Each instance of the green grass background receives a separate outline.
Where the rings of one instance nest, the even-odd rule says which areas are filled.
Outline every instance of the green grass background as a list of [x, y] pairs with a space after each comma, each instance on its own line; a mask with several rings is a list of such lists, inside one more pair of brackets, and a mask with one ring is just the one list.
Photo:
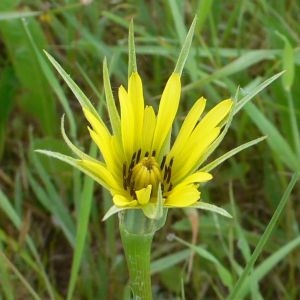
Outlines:
[[[202, 95], [208, 99], [208, 107], [229, 96], [242, 100], [253, 99], [235, 115], [229, 131], [219, 148], [213, 153], [213, 159], [239, 145], [261, 136], [267, 136], [266, 140], [240, 153], [213, 171], [214, 180], [202, 188], [203, 199], [226, 208], [233, 216], [232, 220], [209, 213], [192, 210], [171, 210], [164, 228], [157, 233], [153, 244], [152, 265], [154, 299], [300, 299], [300, 247], [299, 224], [300, 214], [298, 173], [300, 169], [300, 87], [298, 82], [300, 77], [300, 3], [295, 0], [223, 1], [219, 0], [177, 1], [90, 1], [34, 1], [0, 0], [0, 299], [130, 299], [127, 271], [118, 230], [118, 221], [116, 216], [103, 223], [102, 217], [111, 204], [110, 195], [77, 171], [60, 162], [43, 157], [32, 150], [39, 148], [54, 150], [69, 154], [59, 131], [61, 114], [66, 114], [68, 132], [75, 144], [96, 156], [96, 148], [90, 142], [82, 112], [74, 97], [49, 63], [42, 50], [45, 49], [54, 56], [82, 89], [107, 122], [108, 118], [103, 95], [102, 63], [105, 56], [108, 61], [113, 92], [117, 95], [118, 86], [127, 84], [127, 34], [130, 20], [134, 18], [138, 69], [143, 79], [145, 100], [155, 107], [167, 79], [174, 68], [180, 49], [193, 18], [197, 15], [195, 34], [189, 57], [182, 75], [183, 90], [180, 109], [177, 116], [174, 136], [188, 110], [196, 99]], [[283, 70], [284, 74], [275, 80], [273, 76]]]

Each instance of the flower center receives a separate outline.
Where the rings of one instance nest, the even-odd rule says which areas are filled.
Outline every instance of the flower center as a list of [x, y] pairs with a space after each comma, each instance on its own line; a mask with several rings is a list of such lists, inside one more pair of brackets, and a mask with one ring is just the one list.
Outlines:
[[155, 157], [156, 153], [155, 149], [151, 153], [145, 152], [143, 156], [141, 148], [138, 151], [133, 153], [131, 160], [129, 164], [123, 163], [123, 186], [125, 190], [129, 191], [130, 195], [135, 199], [137, 198], [136, 191], [146, 188], [150, 185], [152, 186], [151, 191], [151, 197], [156, 198], [159, 185], [161, 183], [161, 189], [162, 193], [170, 191], [173, 187], [171, 180], [173, 157], [169, 161], [165, 155], [159, 165]]
[[152, 185], [152, 191], [156, 191], [158, 187], [158, 185], [161, 181], [161, 173], [160, 168], [154, 157], [150, 156], [152, 157], [144, 157], [140, 162], [136, 164], [132, 170], [132, 178], [131, 178], [134, 186], [134, 190], [139, 190], [148, 186], [148, 185]]

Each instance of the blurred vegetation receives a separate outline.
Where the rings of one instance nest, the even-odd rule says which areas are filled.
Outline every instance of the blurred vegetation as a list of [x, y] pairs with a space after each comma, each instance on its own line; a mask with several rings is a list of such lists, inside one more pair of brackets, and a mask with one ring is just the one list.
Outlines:
[[[59, 131], [61, 114], [66, 113], [69, 135], [77, 145], [89, 150], [90, 140], [81, 111], [73, 96], [46, 59], [43, 49], [51, 53], [78, 84], [107, 120], [103, 97], [102, 60], [107, 56], [113, 88], [116, 95], [118, 86], [127, 82], [127, 33], [129, 22], [133, 17], [135, 26], [138, 67], [143, 80], [146, 101], [155, 106], [166, 81], [172, 71], [187, 30], [195, 14], [198, 18], [192, 49], [183, 74], [183, 89], [181, 106], [177, 117], [179, 125], [194, 101], [201, 95], [208, 99], [208, 107], [229, 96], [241, 99], [266, 80], [282, 70], [287, 72], [261, 92], [234, 117], [231, 129], [214, 156], [219, 156], [238, 145], [263, 135], [268, 136], [267, 140], [239, 154], [214, 171], [214, 180], [202, 188], [204, 200], [226, 207], [234, 216], [232, 221], [212, 214], [190, 210], [170, 210], [166, 226], [156, 235], [153, 247], [153, 286], [155, 299], [227, 299], [279, 204], [288, 199], [277, 225], [250, 273], [238, 299], [300, 299], [299, 184], [289, 185], [292, 174], [300, 171], [300, 101], [300, 87], [297, 83], [300, 73], [300, 4], [297, 0], [277, 1], [260, 0], [250, 1], [193, 0], [187, 1], [168, 0], [164, 1], [66, 1], [0, 0], [0, 299], [129, 299], [127, 272], [119, 236], [116, 216], [103, 223], [101, 219], [111, 202], [110, 196], [92, 181], [64, 164], [38, 155], [33, 150], [39, 148], [68, 152]], [[83, 231], [87, 222], [87, 237], [84, 241]], [[82, 260], [79, 250], [73, 255], [79, 244], [82, 248]], [[91, 145], [90, 152], [95, 155], [96, 148]], [[176, 234], [172, 239], [167, 239], [170, 233]]]

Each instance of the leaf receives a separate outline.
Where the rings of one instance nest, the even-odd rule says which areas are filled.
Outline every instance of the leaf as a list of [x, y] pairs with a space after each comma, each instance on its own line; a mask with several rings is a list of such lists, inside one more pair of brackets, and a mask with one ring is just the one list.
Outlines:
[[254, 265], [256, 261], [270, 237], [284, 208], [290, 197], [290, 195], [295, 185], [299, 179], [299, 173], [294, 173], [290, 181], [288, 186], [285, 191], [273, 215], [265, 230], [260, 239], [253, 253], [247, 263], [241, 275], [237, 281], [233, 289], [227, 299], [230, 300], [240, 299], [240, 295], [243, 286], [251, 269]]
[[250, 90], [242, 99], [237, 102], [237, 104], [234, 109], [234, 115], [238, 113], [245, 105], [259, 93], [263, 90], [282, 75], [283, 75], [285, 71], [282, 71], [278, 73], [267, 79], [256, 87]]
[[125, 209], [129, 209], [127, 208], [123, 208], [117, 207], [114, 205], [110, 207], [108, 211], [107, 211], [102, 219], [102, 221], [105, 221], [113, 215]]
[[284, 47], [282, 55], [282, 62], [283, 68], [286, 72], [283, 74], [282, 79], [283, 86], [285, 90], [289, 91], [293, 85], [295, 73], [295, 59], [294, 50], [292, 46], [286, 36], [278, 32], [276, 32], [278, 36], [282, 39], [284, 43]]
[[188, 56], [192, 41], [194, 33], [194, 31], [196, 23], [196, 17], [195, 17], [192, 23], [185, 40], [178, 58], [174, 71], [174, 73], [178, 73], [180, 75], [182, 74], [183, 68], [185, 64], [186, 60]]
[[67, 84], [79, 102], [81, 106], [86, 108], [90, 111], [96, 116], [98, 116], [98, 114], [91, 102], [79, 87], [71, 78], [54, 58], [48, 53], [44, 50], [45, 53], [48, 58], [57, 71], [61, 76]]
[[268, 137], [264, 136], [253, 140], [243, 144], [227, 152], [223, 155], [220, 157], [219, 157], [210, 163], [201, 168], [200, 171], [208, 172], [212, 170], [225, 161], [231, 157], [244, 150], [266, 139]]
[[109, 75], [106, 58], [105, 57], [103, 64], [103, 77], [106, 100], [109, 116], [110, 121], [112, 126], [113, 133], [118, 137], [121, 137], [120, 118], [115, 102], [113, 95], [109, 77]]
[[293, 152], [289, 145], [283, 137], [278, 130], [259, 110], [253, 103], [248, 103], [245, 109], [248, 114], [256, 125], [264, 135], [268, 137], [267, 141], [271, 148], [274, 153], [276, 153], [283, 163], [292, 170], [300, 170], [299, 162], [296, 156]]
[[233, 280], [231, 274], [231, 272], [225, 268], [219, 260], [210, 252], [203, 247], [201, 246], [197, 246], [187, 242], [180, 238], [174, 235], [173, 234], [172, 238], [184, 245], [185, 245], [202, 257], [207, 260], [213, 263], [216, 268], [221, 280], [222, 280], [223, 284], [229, 288], [230, 291], [232, 288], [232, 284]]
[[[19, 89], [23, 91], [20, 95], [18, 103], [24, 113], [26, 112], [37, 119], [43, 131], [50, 135], [54, 135], [58, 129], [56, 121], [57, 117], [56, 110], [56, 103], [47, 81], [45, 78], [38, 62], [35, 54], [32, 50], [30, 41], [25, 31], [23, 23], [20, 20], [14, 19], [13, 20], [2, 22], [0, 27], [1, 39], [3, 42], [14, 69], [15, 73], [18, 78]], [[30, 31], [38, 49], [44, 48], [47, 42], [44, 34], [39, 23], [34, 18], [26, 20], [26, 26]], [[0, 12], [2, 8], [5, 11], [4, 3], [9, 1], [0, 1]]]
[[46, 155], [50, 157], [53, 157], [62, 161], [76, 168], [90, 177], [104, 187], [109, 190], [110, 189], [101, 179], [97, 177], [87, 170], [79, 165], [77, 162], [77, 159], [74, 159], [74, 158], [60, 153], [47, 150], [37, 149], [36, 152]]
[[129, 26], [128, 45], [128, 51], [129, 55], [128, 60], [129, 58], [128, 65], [128, 78], [130, 77], [133, 72], [137, 72], [136, 53], [135, 49], [134, 34], [134, 28], [133, 21], [132, 19]]
[[34, 17], [39, 15], [43, 12], [37, 11], [22, 11], [24, 12], [16, 11], [8, 11], [6, 12], [1, 12], [0, 15], [0, 21], [6, 20], [19, 19], [25, 18], [28, 17]]
[[226, 217], [231, 218], [233, 217], [224, 209], [215, 205], [201, 201], [196, 204], [189, 207], [191, 207], [195, 208], [209, 211], [214, 212]]

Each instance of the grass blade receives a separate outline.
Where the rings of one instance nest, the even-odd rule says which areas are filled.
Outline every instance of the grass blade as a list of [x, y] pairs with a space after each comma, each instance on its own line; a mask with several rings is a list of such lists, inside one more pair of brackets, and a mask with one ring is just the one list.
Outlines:
[[34, 290], [31, 286], [26, 279], [19, 271], [14, 265], [2, 251], [0, 251], [0, 256], [1, 254], [2, 258], [5, 262], [19, 279], [22, 283], [24, 286], [35, 300], [42, 300]]
[[242, 274], [236, 283], [234, 287], [227, 300], [234, 300], [239, 299], [239, 295], [242, 287], [251, 269], [254, 265], [257, 259], [261, 253], [264, 247], [271, 235], [284, 208], [289, 199], [290, 193], [291, 195], [292, 190], [299, 178], [299, 173], [295, 173], [292, 177], [287, 188], [284, 193], [271, 219], [259, 241], [252, 255], [244, 269]]
[[286, 166], [295, 171], [299, 170], [299, 162], [289, 145], [277, 129], [260, 111], [253, 103], [248, 103], [244, 110], [248, 113], [252, 120], [261, 131], [265, 135], [268, 137], [267, 141], [271, 148], [274, 153], [278, 155], [278, 156]]

